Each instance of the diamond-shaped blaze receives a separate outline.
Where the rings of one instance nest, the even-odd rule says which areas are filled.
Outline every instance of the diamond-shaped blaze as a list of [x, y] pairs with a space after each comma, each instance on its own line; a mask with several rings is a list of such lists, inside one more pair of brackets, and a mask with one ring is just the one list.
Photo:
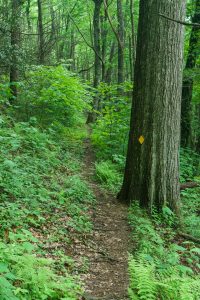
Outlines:
[[139, 140], [140, 144], [142, 145], [144, 142], [145, 141], [144, 136], [140, 136], [138, 140]]

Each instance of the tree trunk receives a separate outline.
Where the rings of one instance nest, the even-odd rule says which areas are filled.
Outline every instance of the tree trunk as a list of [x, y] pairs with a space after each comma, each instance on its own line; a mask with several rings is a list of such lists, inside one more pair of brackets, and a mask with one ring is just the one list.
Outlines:
[[75, 52], [76, 48], [75, 33], [73, 27], [71, 30], [71, 38], [70, 53], [70, 61], [71, 59], [70, 64], [71, 64], [70, 67], [70, 71], [71, 69], [74, 73], [75, 71], [76, 66], [75, 63]]
[[117, 9], [118, 27], [118, 33], [119, 37], [118, 46], [118, 83], [119, 85], [123, 83], [124, 81], [124, 20], [122, 4], [122, 0], [117, 0]]
[[[191, 136], [192, 130], [191, 125], [192, 115], [192, 104], [193, 84], [193, 80], [192, 76], [186, 73], [185, 77], [183, 81], [182, 94], [182, 100], [181, 123], [181, 143], [183, 147], [191, 146]], [[193, 26], [190, 37], [188, 54], [187, 59], [185, 70], [186, 72], [195, 68], [199, 54], [199, 45], [200, 39], [199, 28], [195, 26]], [[193, 17], [192, 19], [192, 23], [200, 23], [200, 0], [196, 0], [195, 12]]]
[[20, 37], [20, 18], [21, 8], [22, 2], [20, 1], [12, 0], [11, 7], [12, 11], [11, 20], [11, 45], [10, 66], [10, 87], [12, 96], [10, 100], [12, 101], [17, 98], [18, 91], [17, 90], [17, 83], [19, 80], [19, 65]]
[[31, 26], [30, 13], [30, 8], [31, 0], [27, 0], [26, 11], [27, 23], [29, 32], [31, 30]]
[[[101, 49], [100, 38], [100, 18], [101, 6], [103, 2], [103, 0], [93, 0], [95, 5], [94, 12], [93, 20], [94, 32], [94, 39], [95, 57], [94, 76], [94, 80], [93, 84], [94, 88], [97, 88], [100, 82], [101, 76], [101, 61], [99, 56], [100, 56]], [[87, 123], [91, 123], [95, 121], [96, 119], [96, 111], [98, 110], [99, 102], [98, 96], [96, 94], [93, 99], [93, 111], [89, 113], [87, 121]]]
[[[130, 129], [128, 149], [124, 179], [123, 185], [118, 197], [124, 202], [129, 203], [134, 200], [139, 200], [141, 206], [145, 207], [152, 211], [152, 207], [156, 206], [160, 211], [165, 204], [178, 214], [180, 194], [179, 173], [179, 156], [181, 99], [182, 71], [184, 31], [182, 25], [162, 18], [159, 14], [160, 13], [178, 20], [184, 19], [185, 13], [185, 1], [181, 0], [158, 0], [152, 1], [140, 0], [140, 7], [138, 37], [136, 60], [134, 75], [134, 90]], [[144, 136], [144, 141], [139, 142], [140, 136]]]
[[131, 29], [130, 46], [128, 47], [132, 48], [132, 55], [130, 52], [130, 56], [131, 72], [131, 79], [133, 82], [134, 76], [134, 69], [136, 54], [136, 37], [135, 32], [134, 15], [134, 0], [130, 0], [130, 7], [131, 23]]
[[197, 114], [197, 119], [199, 122], [198, 130], [197, 141], [195, 150], [199, 153], [200, 153], [200, 104], [198, 104], [197, 107], [197, 111], [196, 116]]
[[[107, 61], [106, 60], [107, 41], [108, 30], [107, 30], [106, 26], [107, 20], [107, 16], [106, 11], [103, 16], [101, 18], [101, 32], [102, 48], [102, 58], [103, 62]], [[103, 63], [102, 64], [102, 79], [103, 83], [105, 81], [106, 69], [106, 65], [107, 64]]]
[[130, 72], [130, 80], [133, 81], [134, 75], [133, 71], [134, 69], [133, 54], [133, 50], [134, 52], [132, 45], [132, 38], [133, 37], [129, 36], [129, 56]]
[[43, 20], [42, 8], [42, 4], [41, 0], [37, 0], [38, 10], [38, 27], [39, 41], [38, 58], [38, 60], [39, 64], [43, 65], [45, 62], [44, 44], [44, 37]]
[[115, 41], [113, 41], [110, 49], [109, 63], [107, 69], [105, 77], [105, 82], [109, 84], [112, 82], [112, 74], [113, 64], [113, 60], [115, 53], [116, 45]]

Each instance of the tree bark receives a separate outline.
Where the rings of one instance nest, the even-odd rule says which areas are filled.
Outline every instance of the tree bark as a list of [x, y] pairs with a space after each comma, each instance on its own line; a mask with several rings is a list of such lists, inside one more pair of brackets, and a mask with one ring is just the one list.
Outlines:
[[111, 84], [112, 80], [112, 73], [113, 65], [112, 67], [113, 60], [115, 53], [116, 43], [117, 42], [113, 41], [110, 49], [109, 63], [106, 73], [105, 78], [105, 82], [109, 84]]
[[[102, 58], [103, 62], [107, 61], [106, 60], [107, 40], [108, 31], [106, 26], [107, 24], [107, 15], [105, 10], [104, 9], [104, 14], [101, 18], [101, 33], [102, 49]], [[106, 65], [107, 64], [103, 63], [102, 64], [102, 79], [103, 83], [105, 81], [106, 69]]]
[[[191, 75], [186, 74], [184, 80], [183, 79], [182, 95], [182, 99], [181, 122], [181, 143], [183, 147], [191, 146], [191, 140], [192, 130], [191, 126], [192, 116], [192, 105], [193, 83], [193, 79]], [[195, 68], [199, 54], [200, 31], [199, 27], [193, 26], [192, 28], [190, 37], [188, 54], [185, 69], [186, 72]], [[200, 0], [196, 0], [196, 2], [195, 11], [192, 19], [192, 23], [200, 23]]]
[[[141, 206], [145, 207], [152, 211], [152, 207], [156, 206], [159, 211], [165, 204], [178, 214], [180, 195], [179, 172], [180, 117], [181, 111], [182, 61], [183, 63], [183, 26], [165, 19], [159, 16], [161, 12], [175, 19], [184, 19], [185, 13], [185, 1], [181, 0], [157, 0], [151, 1], [141, 0], [140, 5], [138, 37], [136, 60], [134, 75], [134, 89], [128, 149], [124, 178], [122, 188], [118, 196], [124, 202], [129, 203], [134, 200], [138, 200]], [[144, 144], [139, 143], [140, 136], [144, 136]]]
[[124, 81], [124, 20], [122, 4], [122, 0], [117, 0], [117, 9], [118, 27], [118, 34], [120, 41], [119, 43], [118, 41], [118, 83], [119, 85], [123, 83]]
[[17, 98], [18, 92], [17, 87], [17, 83], [19, 80], [19, 60], [20, 52], [19, 54], [20, 48], [20, 18], [22, 1], [20, 1], [12, 0], [11, 5], [12, 14], [11, 17], [11, 44], [10, 65], [10, 87], [12, 96], [10, 100], [12, 101]]
[[38, 60], [39, 64], [43, 65], [45, 62], [44, 44], [44, 36], [43, 21], [42, 4], [41, 0], [37, 0], [38, 10], [38, 27], [39, 41], [38, 56]]
[[30, 8], [31, 0], [27, 0], [26, 11], [27, 23], [29, 32], [31, 30], [31, 26], [30, 13]]
[[73, 27], [71, 30], [71, 38], [70, 53], [70, 57], [71, 61], [70, 64], [71, 62], [70, 71], [71, 69], [74, 73], [75, 71], [76, 66], [75, 57], [76, 44], [75, 37], [75, 33]]
[[130, 0], [130, 7], [131, 23], [131, 30], [130, 43], [129, 47], [132, 49], [132, 53], [130, 50], [130, 61], [131, 67], [130, 65], [131, 71], [131, 79], [133, 82], [134, 76], [134, 70], [136, 54], [136, 37], [135, 32], [134, 15], [134, 0]]
[[[103, 2], [103, 0], [93, 0], [94, 4], [95, 4], [93, 20], [94, 32], [94, 42], [95, 56], [94, 75], [94, 80], [93, 84], [94, 88], [97, 88], [100, 82], [101, 76], [101, 63], [100, 54], [101, 50], [100, 37], [100, 18], [101, 6]], [[91, 123], [95, 121], [96, 119], [96, 111], [98, 110], [99, 102], [98, 96], [96, 94], [93, 99], [93, 111], [89, 113], [87, 121], [87, 123]]]

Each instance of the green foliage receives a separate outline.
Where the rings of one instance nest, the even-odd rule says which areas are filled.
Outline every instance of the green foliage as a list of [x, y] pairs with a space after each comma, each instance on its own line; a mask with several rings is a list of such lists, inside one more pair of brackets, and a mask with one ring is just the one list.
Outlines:
[[75, 229], [76, 231], [81, 232], [90, 232], [92, 228], [92, 224], [90, 219], [87, 213], [88, 209], [88, 204], [92, 204], [94, 201], [94, 196], [91, 191], [86, 184], [79, 176], [75, 175], [67, 179], [64, 183], [65, 188], [60, 194], [60, 196], [59, 201], [62, 203], [67, 201], [68, 213], [71, 217], [69, 221], [68, 220], [67, 225]]
[[25, 121], [29, 121], [31, 117], [36, 117], [40, 125], [44, 127], [60, 123], [65, 126], [71, 126], [79, 124], [83, 117], [82, 113], [87, 109], [89, 109], [90, 94], [86, 89], [86, 86], [76, 77], [72, 74], [64, 67], [60, 66], [56, 67], [39, 67], [35, 67], [35, 68], [27, 73], [26, 80], [23, 84], [19, 100], [17, 105], [18, 111], [18, 117]]
[[182, 182], [191, 181], [195, 178], [193, 177], [200, 175], [200, 155], [188, 148], [182, 148], [180, 154], [180, 181]]
[[[126, 152], [128, 136], [129, 125], [130, 111], [130, 96], [119, 96], [117, 90], [118, 86], [114, 85], [109, 86], [105, 84], [101, 84], [99, 88], [100, 97], [102, 98], [101, 102], [102, 108], [101, 114], [99, 116], [97, 122], [93, 127], [92, 140], [96, 148], [97, 152], [97, 156], [106, 159], [112, 159], [114, 155], [121, 155], [125, 156]], [[124, 85], [124, 94], [128, 94], [132, 88], [128, 83]]]
[[[182, 204], [183, 224], [186, 231], [196, 237], [200, 239], [200, 220], [199, 216], [200, 198], [200, 188], [196, 188], [192, 189], [187, 189], [181, 192]], [[194, 181], [200, 182], [200, 158], [199, 154], [198, 154], [193, 151], [189, 149], [181, 149], [181, 174], [180, 176], [181, 182]]]
[[199, 212], [200, 202], [200, 188], [197, 188], [193, 189], [188, 189], [184, 191], [183, 190], [181, 194], [182, 196], [182, 200], [183, 210], [182, 208], [183, 216], [183, 223], [187, 232], [198, 238], [200, 238], [200, 220], [199, 216], [200, 210]]
[[156, 266], [154, 263], [150, 263], [141, 259], [135, 259], [132, 257], [130, 257], [129, 264], [130, 284], [129, 291], [129, 295], [131, 300], [137, 300], [141, 299], [146, 300], [154, 300], [158, 299], [167, 300], [195, 300], [199, 299], [200, 295], [199, 287], [200, 283], [200, 277], [194, 278], [187, 276], [180, 276], [175, 269], [172, 269], [170, 275], [166, 275], [160, 274], [156, 272]]
[[[61, 242], [66, 246], [71, 240], [75, 232], [84, 233], [91, 231], [92, 226], [88, 210], [93, 203], [94, 197], [86, 182], [80, 176], [76, 175], [81, 166], [77, 158], [81, 155], [80, 146], [84, 132], [80, 133], [69, 140], [71, 133], [67, 130], [62, 132], [61, 138], [58, 137], [57, 132], [52, 129], [43, 131], [33, 126], [35, 121], [16, 123], [12, 119], [2, 116], [0, 127], [0, 188], [1, 192], [0, 201], [0, 217], [1, 221], [0, 234], [0, 274], [2, 272], [0, 283], [0, 298], [6, 300], [17, 299], [21, 300], [65, 299], [76, 300], [80, 291], [80, 287], [66, 271], [66, 260], [68, 265], [70, 259], [64, 255], [65, 251], [52, 251], [56, 258], [52, 260], [42, 258], [47, 255], [46, 250], [40, 251], [38, 245], [43, 249], [47, 243]], [[41, 238], [36, 240], [30, 231]], [[5, 264], [8, 271], [5, 271]], [[75, 136], [77, 131], [73, 131]], [[76, 147], [76, 152], [72, 151]]]
[[119, 172], [119, 170], [116, 164], [115, 164], [110, 161], [99, 161], [101, 162], [96, 162], [95, 165], [96, 176], [99, 182], [103, 184], [103, 186], [104, 186], [110, 190], [116, 192], [119, 188], [122, 182], [122, 177]]
[[131, 227], [135, 228], [133, 232], [132, 233], [134, 241], [135, 240], [139, 243], [135, 244], [138, 253], [143, 253], [147, 254], [148, 258], [148, 259], [152, 260], [154, 256], [155, 257], [160, 259], [162, 257], [164, 249], [164, 242], [163, 240], [153, 226], [153, 225], [151, 221], [148, 217], [145, 211], [142, 211], [138, 206], [136, 202], [130, 209], [129, 216], [129, 220]]
[[3, 83], [0, 82], [0, 104], [4, 104], [7, 103], [8, 100], [11, 95], [10, 88], [9, 84]]
[[[31, 242], [36, 242], [36, 239], [32, 237], [31, 233], [25, 232], [26, 234], [11, 234], [12, 243], [6, 244], [0, 241], [0, 298], [3, 300], [40, 300], [50, 299], [59, 300], [61, 299], [76, 300], [81, 292], [81, 287], [75, 282], [74, 278], [67, 273], [65, 269], [65, 274], [61, 275], [57, 274], [53, 260], [50, 259], [37, 257], [34, 253], [35, 246]], [[27, 236], [28, 234], [29, 241], [27, 241]]]
[[[167, 299], [172, 300], [177, 299], [183, 299], [187, 300], [191, 299], [195, 300], [199, 298], [199, 291], [198, 287], [200, 278], [195, 273], [199, 267], [198, 263], [199, 259], [198, 255], [199, 251], [199, 248], [195, 247], [193, 243], [174, 243], [175, 234], [168, 221], [169, 211], [166, 207], [161, 215], [154, 212], [153, 219], [150, 219], [146, 212], [138, 207], [137, 202], [130, 207], [129, 220], [130, 224], [133, 229], [132, 233], [134, 242], [135, 243], [134, 256], [130, 258], [129, 265], [130, 284], [129, 293], [131, 299]], [[167, 217], [167, 225], [166, 227], [165, 222]]]
[[[86, 184], [82, 182], [80, 178], [75, 181], [73, 177], [67, 178], [68, 170], [77, 170], [78, 166], [76, 160], [66, 150], [65, 146], [59, 146], [53, 138], [54, 136], [40, 131], [28, 123], [18, 123], [13, 127], [8, 127], [9, 122], [5, 118], [0, 129], [1, 141], [0, 149], [1, 157], [0, 169], [1, 175], [0, 174], [1, 181], [0, 185], [1, 191], [0, 214], [1, 220], [1, 232], [12, 227], [16, 228], [22, 225], [26, 227], [30, 225], [38, 226], [44, 222], [43, 209], [50, 213], [52, 209], [52, 198], [57, 201], [61, 206], [63, 200], [64, 206], [67, 198], [69, 214], [75, 213], [68, 204], [78, 199], [80, 203], [83, 196], [82, 203], [90, 202], [93, 197]], [[59, 177], [63, 168], [65, 170], [67, 179], [61, 181]], [[69, 192], [64, 193], [65, 199], [64, 201], [60, 191], [65, 189]], [[77, 216], [81, 217], [81, 206], [78, 211]], [[76, 188], [72, 195], [74, 181]]]

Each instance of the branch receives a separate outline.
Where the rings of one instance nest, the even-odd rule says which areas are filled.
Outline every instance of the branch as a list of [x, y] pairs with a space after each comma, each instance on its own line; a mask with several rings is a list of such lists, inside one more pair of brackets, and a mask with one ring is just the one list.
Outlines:
[[94, 64], [92, 65], [86, 69], [83, 69], [78, 72], [79, 73], [87, 72], [87, 71], [91, 70], [94, 66]]
[[101, 61], [103, 65], [105, 64], [102, 58], [99, 54], [95, 48], [96, 47], [94, 47], [88, 43], [85, 37], [79, 28], [75, 21], [71, 15], [69, 15], [70, 18], [78, 31], [81, 36], [88, 47], [92, 49]]
[[158, 15], [166, 19], [177, 23], [183, 25], [188, 26], [199, 27], [200, 29], [200, 24], [198, 23], [191, 23], [178, 20], [176, 20], [167, 16], [163, 14], [161, 14], [159, 13]]
[[180, 190], [184, 190], [188, 188], [191, 188], [200, 187], [200, 184], [196, 182], [185, 182], [187, 183], [182, 183], [180, 186]]
[[188, 240], [190, 240], [196, 243], [200, 244], [200, 239], [194, 237], [188, 234], [181, 232], [179, 232], [178, 235]]
[[124, 47], [121, 41], [118, 33], [114, 27], [114, 26], [111, 19], [109, 14], [108, 11], [108, 7], [106, 1], [107, 0], [104, 0], [104, 5], [106, 14], [109, 22], [114, 34], [115, 34], [117, 40], [122, 50]]

